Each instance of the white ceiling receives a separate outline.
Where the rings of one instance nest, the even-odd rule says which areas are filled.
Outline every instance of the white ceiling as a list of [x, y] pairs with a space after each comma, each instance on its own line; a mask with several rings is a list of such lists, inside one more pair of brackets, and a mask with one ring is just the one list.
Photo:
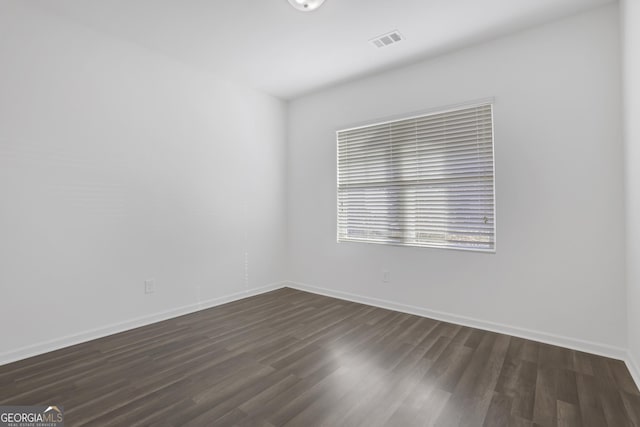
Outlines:
[[[289, 99], [325, 86], [428, 57], [607, 3], [614, 0], [326, 0], [321, 8], [313, 12], [298, 12], [285, 0], [76, 0], [45, 1], [43, 6], [95, 29], [146, 47], [191, 65], [203, 68], [283, 98]], [[397, 29], [407, 40], [381, 49], [367, 43], [370, 38]]]

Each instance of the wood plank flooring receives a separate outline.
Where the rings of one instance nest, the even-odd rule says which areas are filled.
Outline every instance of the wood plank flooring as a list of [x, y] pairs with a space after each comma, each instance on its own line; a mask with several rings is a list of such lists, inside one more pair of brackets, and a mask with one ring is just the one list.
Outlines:
[[287, 426], [547, 426], [640, 427], [640, 394], [623, 362], [549, 345], [285, 288], [225, 305], [125, 332], [0, 367], [0, 405], [64, 405], [66, 426]]

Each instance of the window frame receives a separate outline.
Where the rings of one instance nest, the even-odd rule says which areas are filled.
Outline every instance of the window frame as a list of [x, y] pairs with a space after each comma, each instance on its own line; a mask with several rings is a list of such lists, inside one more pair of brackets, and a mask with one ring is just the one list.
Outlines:
[[[496, 174], [495, 149], [496, 145], [495, 122], [495, 98], [484, 98], [478, 100], [427, 109], [415, 112], [390, 116], [380, 119], [367, 121], [352, 125], [342, 126], [335, 131], [336, 151], [336, 223], [336, 243], [362, 243], [379, 245], [434, 249], [440, 249], [495, 254], [497, 249], [497, 225]], [[339, 180], [340, 172], [340, 133], [400, 122], [423, 118], [433, 115], [444, 114], [466, 109], [484, 106], [489, 106], [491, 118], [491, 147], [492, 181], [493, 239], [493, 246], [488, 248], [439, 244], [435, 242], [428, 242], [420, 244], [402, 241], [359, 239], [341, 239], [340, 226], [340, 184]]]

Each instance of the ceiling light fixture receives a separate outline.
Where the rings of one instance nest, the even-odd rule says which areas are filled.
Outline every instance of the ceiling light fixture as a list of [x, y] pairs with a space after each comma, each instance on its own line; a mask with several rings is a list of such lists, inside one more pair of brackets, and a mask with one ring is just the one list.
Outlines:
[[291, 5], [298, 10], [303, 11], [312, 11], [318, 8], [323, 4], [324, 0], [288, 0]]

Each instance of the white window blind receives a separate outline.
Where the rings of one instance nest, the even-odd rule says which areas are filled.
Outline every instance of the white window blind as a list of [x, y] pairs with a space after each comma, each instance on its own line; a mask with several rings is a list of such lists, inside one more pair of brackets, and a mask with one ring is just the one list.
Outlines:
[[337, 131], [338, 157], [338, 241], [363, 242], [490, 251], [495, 251], [494, 157], [493, 148], [493, 119], [492, 104], [487, 103], [350, 129]]

